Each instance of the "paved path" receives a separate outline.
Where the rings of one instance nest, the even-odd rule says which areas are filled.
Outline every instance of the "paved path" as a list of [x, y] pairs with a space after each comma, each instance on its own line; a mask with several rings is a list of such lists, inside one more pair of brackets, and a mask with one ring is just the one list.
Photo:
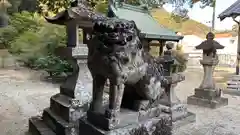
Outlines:
[[[25, 135], [28, 128], [28, 118], [32, 116], [39, 115], [44, 108], [49, 107], [49, 98], [54, 94], [58, 93], [58, 87], [59, 86], [39, 81], [38, 79], [40, 75], [35, 72], [27, 70], [13, 71], [15, 70], [0, 70], [0, 123], [0, 127], [1, 135]], [[228, 106], [213, 110], [198, 107], [194, 106], [188, 106], [189, 110], [197, 114], [197, 123], [187, 125], [179, 129], [176, 135], [240, 135], [240, 98], [227, 95], [222, 96], [229, 98], [229, 104]], [[201, 70], [197, 69], [198, 70], [189, 70], [185, 73], [186, 75], [186, 80], [178, 85], [177, 90], [177, 94], [182, 101], [186, 103], [187, 96], [193, 94], [194, 88], [198, 86], [201, 80], [202, 76]]]

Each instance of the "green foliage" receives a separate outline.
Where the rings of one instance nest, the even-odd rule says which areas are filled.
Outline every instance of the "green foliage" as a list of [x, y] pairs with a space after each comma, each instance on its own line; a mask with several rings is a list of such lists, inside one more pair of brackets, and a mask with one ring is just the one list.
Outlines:
[[39, 4], [37, 0], [21, 0], [21, 2], [18, 9], [21, 13], [21, 11], [36, 12], [38, 10], [39, 6]]
[[48, 72], [50, 76], [60, 76], [65, 73], [66, 74], [72, 70], [72, 69], [68, 62], [60, 59], [60, 58], [54, 55], [49, 55], [45, 57], [41, 57], [36, 60], [34, 64], [35, 64], [35, 68], [38, 69], [42, 69]]
[[60, 75], [65, 72], [71, 72], [71, 66], [64, 60], [62, 60], [58, 57], [54, 55], [55, 48], [66, 45], [66, 37], [65, 28], [61, 26], [50, 24], [44, 21], [38, 14], [34, 14], [26, 12], [18, 13], [14, 14], [11, 18], [10, 24], [7, 28], [0, 29], [0, 45], [2, 45], [10, 51], [13, 54], [18, 56], [19, 60], [23, 61], [26, 66], [36, 69], [42, 69], [46, 71], [51, 75], [55, 76], [56, 75]]
[[138, 0], [127, 0], [126, 3], [132, 5], [137, 6], [141, 5], [140, 1]]
[[6, 48], [8, 48], [11, 42], [16, 39], [19, 35], [26, 31], [30, 30], [33, 31], [37, 31], [38, 29], [41, 25], [40, 20], [38, 20], [36, 16], [33, 14], [27, 12], [23, 12], [20, 14], [21, 13], [17, 13], [10, 17], [9, 27], [1, 28], [0, 31], [0, 44], [4, 46]]
[[7, 9], [7, 13], [9, 14], [12, 14], [23, 11], [34, 12], [38, 10], [39, 6], [38, 0], [5, 0], [3, 1], [7, 1], [12, 5]]
[[99, 2], [94, 8], [95, 8], [95, 11], [105, 14], [107, 14], [108, 8], [108, 3], [104, 1], [103, 2]]
[[39, 6], [43, 9], [45, 9], [49, 12], [58, 13], [59, 11], [59, 10], [68, 8], [70, 5], [70, 0], [56, 0], [52, 1], [48, 0], [39, 0], [37, 1], [42, 4]]
[[[44, 9], [47, 10], [49, 12], [57, 13], [61, 10], [66, 9], [69, 7], [70, 7], [71, 3], [70, 5], [71, 1], [69, 0], [56, 0], [52, 1], [46, 0], [39, 0], [37, 1], [41, 4], [40, 6], [42, 9], [43, 11]], [[97, 9], [97, 11], [100, 11], [105, 12], [106, 9], [105, 6], [108, 2], [107, 0], [86, 0], [86, 1], [85, 5], [86, 4], [90, 7], [94, 9], [98, 8]]]
[[12, 14], [18, 12], [18, 8], [21, 3], [22, 0], [8, 0], [9, 2], [10, 4], [11, 2], [11, 8], [10, 6], [7, 10], [9, 14]]
[[152, 11], [152, 14], [153, 16], [159, 23], [160, 24], [165, 27], [173, 30], [176, 31], [180, 32], [185, 35], [192, 34], [196, 35], [200, 37], [205, 38], [206, 34], [209, 32], [210, 28], [205, 25], [190, 19], [183, 21], [180, 23], [178, 22], [171, 16], [172, 14], [163, 9], [156, 9]]

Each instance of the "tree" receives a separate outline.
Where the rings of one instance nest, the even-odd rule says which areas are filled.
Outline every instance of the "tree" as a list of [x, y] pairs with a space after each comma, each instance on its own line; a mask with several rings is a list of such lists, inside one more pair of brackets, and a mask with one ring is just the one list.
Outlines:
[[[148, 7], [155, 7], [153, 8], [159, 7], [163, 7], [161, 6], [167, 3], [174, 5], [174, 6], [176, 10], [174, 10], [175, 14], [176, 14], [179, 16], [186, 16], [188, 10], [184, 8], [184, 4], [189, 4], [191, 8], [195, 3], [199, 2], [203, 3], [201, 7], [212, 6], [214, 0], [122, 0], [124, 1], [129, 4], [134, 5], [144, 5]], [[68, 8], [70, 4], [71, 0], [56, 0], [52, 1], [48, 0], [38, 0], [42, 7], [47, 7], [47, 10], [51, 12], [55, 13], [59, 12], [59, 10]], [[101, 4], [105, 4], [109, 1], [107, 0], [85, 0], [88, 5], [93, 8], [95, 8]]]
[[22, 0], [8, 0], [11, 5], [12, 6], [7, 9], [8, 14], [12, 14], [13, 13], [18, 12], [18, 8], [21, 3]]
[[[56, 0], [52, 1], [48, 0], [38, 0], [39, 4], [40, 2], [40, 7], [42, 8], [46, 8], [48, 12], [58, 13], [60, 10], [65, 9], [69, 7], [70, 7], [70, 3], [74, 1], [70, 0]], [[109, 1], [105, 0], [85, 0], [87, 5], [93, 8], [94, 8], [99, 4], [105, 4]]]
[[23, 11], [34, 12], [38, 10], [38, 6], [39, 4], [37, 0], [22, 0], [18, 8], [18, 11], [21, 11], [19, 12]]

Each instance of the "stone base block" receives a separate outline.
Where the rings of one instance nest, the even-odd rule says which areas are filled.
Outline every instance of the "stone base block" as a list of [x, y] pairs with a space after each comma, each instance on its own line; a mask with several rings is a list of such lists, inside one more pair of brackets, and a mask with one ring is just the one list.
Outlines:
[[196, 121], [196, 114], [193, 113], [188, 111], [187, 106], [184, 104], [178, 103], [180, 104], [176, 104], [171, 107], [166, 107], [168, 106], [164, 107], [167, 108], [162, 112], [168, 113], [170, 115], [171, 113], [172, 119], [172, 124], [173, 128], [180, 128], [178, 127], [182, 126], [192, 123]]
[[209, 108], [214, 109], [224, 106], [228, 105], [228, 99], [226, 98], [218, 97], [220, 98], [212, 99], [213, 100], [202, 98], [197, 97], [194, 95], [191, 96], [187, 98], [187, 103], [189, 104], [196, 105], [204, 107], [208, 107]]
[[134, 123], [138, 123], [138, 113], [136, 112], [124, 111], [120, 113], [117, 119], [108, 119], [102, 114], [96, 113], [89, 111], [88, 110], [87, 116], [88, 121], [94, 125], [101, 128], [105, 130], [110, 130], [130, 124]]
[[55, 135], [57, 134], [53, 132], [44, 122], [41, 118], [40, 116], [35, 116], [37, 117], [33, 117], [29, 119], [29, 132], [33, 135]]
[[59, 116], [53, 112], [48, 108], [44, 110], [42, 120], [43, 118], [43, 120], [46, 124], [49, 127], [58, 135], [78, 135], [78, 121], [69, 123], [64, 120]]
[[196, 88], [195, 91], [195, 95], [194, 93], [195, 97], [208, 99], [211, 100], [218, 98], [221, 96], [221, 91], [213, 89], [206, 89]]
[[187, 114], [183, 116], [178, 118], [175, 120], [174, 119], [172, 126], [173, 124], [173, 128], [178, 128], [185, 125], [192, 123], [194, 123], [196, 120], [196, 114], [195, 114], [191, 112], [187, 112]]
[[76, 121], [84, 115], [88, 109], [88, 104], [82, 105], [80, 105], [79, 101], [75, 99], [69, 97], [65, 95], [59, 94], [55, 94], [57, 95], [52, 96], [50, 100], [50, 109], [55, 113], [60, 116], [65, 120], [68, 122]]
[[[141, 123], [139, 122], [145, 121], [149, 119], [155, 118], [161, 115], [162, 114], [166, 114], [170, 116], [169, 114], [162, 112], [164, 108], [160, 105], [157, 105], [159, 106], [152, 108], [147, 109], [149, 110], [142, 110], [138, 112], [124, 108], [121, 108], [120, 112], [117, 118], [109, 119], [104, 116], [104, 109], [100, 112], [93, 112], [89, 110], [87, 114], [87, 119], [91, 124], [95, 125], [95, 126], [105, 130], [112, 130], [117, 128], [126, 126], [130, 124]], [[106, 108], [108, 106], [107, 104]]]
[[143, 135], [147, 134], [166, 135], [170, 135], [172, 134], [171, 117], [170, 115], [165, 115], [150, 119], [140, 123], [132, 124], [112, 130], [108, 131], [100, 129], [97, 127], [96, 127], [86, 120], [87, 119], [80, 120], [79, 125], [79, 131], [81, 135]]
[[196, 115], [193, 113], [188, 111], [187, 106], [184, 104], [178, 103], [180, 104], [175, 104], [175, 105], [171, 107], [172, 120], [173, 124], [173, 128], [178, 128], [178, 127], [186, 125], [192, 123], [196, 121]]
[[223, 90], [223, 93], [226, 94], [232, 95], [235, 96], [240, 96], [240, 90], [232, 89], [228, 89], [230, 88]]
[[[47, 129], [50, 129], [51, 132], [57, 135], [77, 135], [79, 134], [78, 129], [79, 119], [85, 116], [88, 105], [83, 105], [82, 107], [78, 100], [69, 97], [65, 95], [59, 94], [55, 94], [57, 95], [52, 96], [50, 102], [50, 108], [46, 108], [43, 112], [43, 114], [41, 118], [35, 117], [31, 118], [29, 124], [29, 132], [33, 135], [44, 135], [41, 126], [43, 126]], [[40, 127], [39, 125], [38, 123], [40, 123]], [[48, 134], [51, 135], [53, 134]]]

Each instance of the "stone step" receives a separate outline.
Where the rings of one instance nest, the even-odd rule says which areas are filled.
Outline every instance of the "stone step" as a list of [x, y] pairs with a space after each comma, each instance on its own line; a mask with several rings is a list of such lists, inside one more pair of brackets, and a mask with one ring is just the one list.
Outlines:
[[240, 87], [240, 85], [227, 85], [227, 88], [239, 89]]
[[240, 81], [240, 75], [234, 75], [230, 77], [230, 80], [236, 81]]
[[[68, 122], [76, 122], [74, 121], [78, 120], [85, 115], [87, 110], [88, 110], [88, 104], [87, 104], [80, 106], [75, 106], [73, 105], [74, 99], [67, 96], [63, 95], [59, 93], [51, 97], [50, 102], [50, 108], [53, 112], [62, 117], [62, 119], [63, 119]], [[78, 104], [77, 102], [76, 104]]]
[[59, 116], [52, 111], [51, 112], [50, 108], [46, 108], [43, 113], [43, 119], [47, 126], [49, 126], [56, 134], [57, 135], [78, 135], [78, 121], [77, 121], [74, 123], [70, 123], [64, 120]]
[[237, 88], [226, 87], [228, 88], [222, 91], [228, 90], [229, 91], [233, 90], [236, 91], [240, 91], [240, 90], [236, 89]]
[[227, 81], [227, 85], [240, 85], [240, 81]]
[[236, 85], [229, 85], [228, 84], [227, 89], [236, 89], [236, 90], [240, 89], [240, 86]]
[[236, 88], [240, 86], [240, 85], [236, 85], [230, 84], [232, 85], [227, 85], [227, 87], [232, 87]]
[[233, 75], [229, 78], [233, 79], [240, 80], [240, 75]]
[[56, 135], [44, 122], [41, 118], [40, 116], [35, 116], [37, 117], [33, 117], [29, 119], [29, 133], [31, 133], [31, 135]]

